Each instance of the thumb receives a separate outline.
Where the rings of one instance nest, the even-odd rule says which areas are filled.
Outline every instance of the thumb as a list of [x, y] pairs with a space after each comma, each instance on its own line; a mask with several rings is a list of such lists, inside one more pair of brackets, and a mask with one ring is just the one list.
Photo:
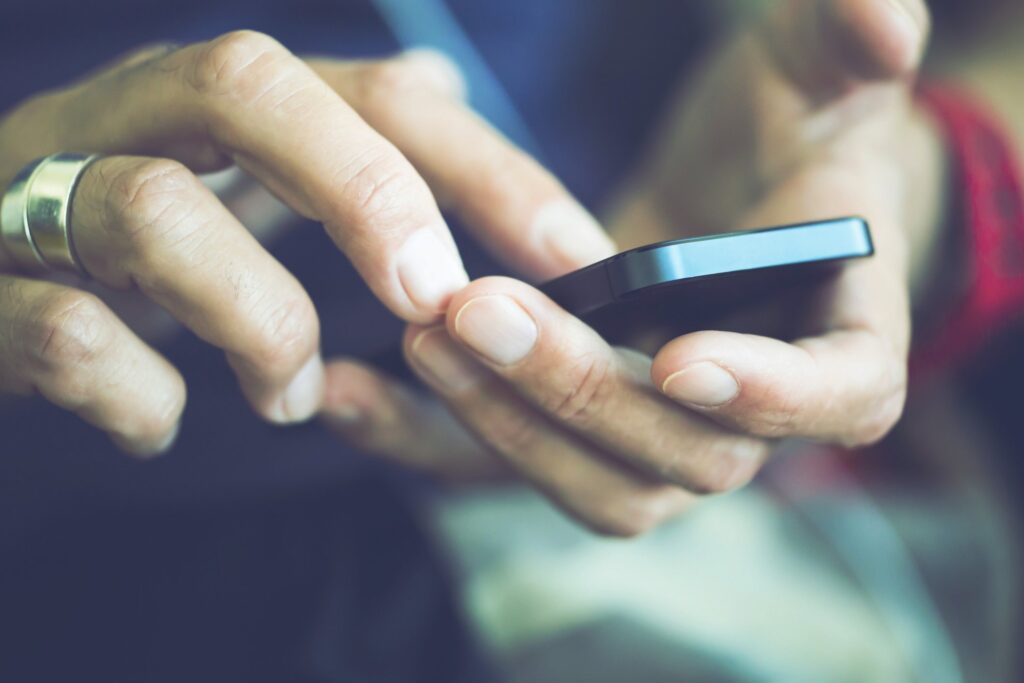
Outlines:
[[930, 29], [930, 17], [924, 0], [785, 0], [774, 5], [763, 17], [761, 34], [768, 49], [769, 59], [787, 80], [811, 100], [827, 99], [863, 83], [903, 79], [914, 75], [922, 58]]

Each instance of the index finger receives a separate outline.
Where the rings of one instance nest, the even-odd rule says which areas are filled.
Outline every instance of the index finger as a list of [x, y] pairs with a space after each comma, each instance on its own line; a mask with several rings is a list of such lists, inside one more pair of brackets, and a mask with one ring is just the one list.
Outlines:
[[493, 254], [518, 272], [537, 279], [551, 278], [615, 254], [615, 245], [598, 223], [539, 162], [505, 138], [459, 98], [460, 83], [457, 68], [438, 53], [418, 49], [389, 60], [347, 62], [319, 59], [308, 63], [377, 130], [392, 140], [422, 173], [440, 198], [453, 207], [478, 239], [490, 248]]
[[[430, 322], [443, 310], [449, 297], [468, 281], [449, 230], [426, 183], [396, 148], [376, 132], [302, 61], [269, 36], [243, 30], [191, 46], [72, 88], [49, 113], [50, 123], [34, 124], [23, 115], [10, 130], [26, 129], [17, 137], [40, 139], [63, 149], [170, 156], [198, 170], [233, 162], [249, 172], [303, 216], [320, 221], [379, 298], [398, 316], [413, 322]], [[23, 134], [40, 125], [60, 131], [59, 136]], [[36, 148], [24, 161], [50, 151]]]

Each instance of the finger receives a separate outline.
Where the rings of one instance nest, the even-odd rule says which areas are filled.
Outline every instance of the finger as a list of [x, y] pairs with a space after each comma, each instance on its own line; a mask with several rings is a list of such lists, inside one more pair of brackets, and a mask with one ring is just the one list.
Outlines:
[[152, 455], [166, 450], [173, 442], [185, 401], [185, 386], [180, 374], [161, 356], [138, 339], [102, 302], [87, 293], [46, 282], [0, 276], [0, 392], [27, 394], [38, 392], [50, 401], [109, 433], [116, 443], [129, 452], [140, 455]]
[[297, 280], [277, 262], [194, 175], [177, 161], [142, 157], [106, 157], [89, 166], [81, 178], [72, 203], [73, 233], [77, 252], [87, 271], [102, 284], [119, 289], [136, 287], [205, 340], [225, 351], [247, 397], [261, 416], [279, 423], [298, 422], [312, 417], [320, 407], [323, 390], [323, 369], [319, 354], [319, 324], [313, 304]]
[[452, 482], [461, 482], [505, 479], [511, 475], [507, 465], [479, 443], [439, 403], [417, 395], [399, 383], [364, 365], [351, 361], [333, 361], [327, 365], [326, 395], [322, 416], [326, 425], [342, 439], [363, 451], [435, 475]]
[[393, 142], [422, 172], [438, 196], [444, 197], [492, 252], [517, 271], [538, 279], [550, 278], [615, 254], [615, 247], [597, 221], [574, 200], [560, 182], [529, 155], [518, 149], [465, 105], [457, 95], [463, 89], [455, 66], [435, 52], [415, 51], [397, 58], [371, 62], [311, 61], [311, 66], [377, 130]]
[[410, 327], [405, 336], [405, 351], [412, 367], [423, 380], [443, 397], [457, 417], [483, 442], [504, 458], [521, 474], [536, 485], [556, 504], [573, 517], [598, 532], [618, 536], [633, 536], [644, 532], [682, 511], [696, 499], [691, 494], [651, 480], [610, 461], [599, 450], [558, 427], [535, 410], [499, 379], [477, 363], [451, 340], [443, 327], [426, 328]]
[[735, 434], [670, 402], [650, 384], [648, 361], [613, 350], [591, 329], [530, 286], [507, 278], [484, 278], [471, 284], [454, 298], [446, 321], [451, 336], [466, 345], [488, 367], [510, 383], [550, 419], [599, 444], [604, 449], [647, 473], [698, 492], [726, 491], [747, 483], [766, 457], [767, 445], [760, 440]]
[[918, 68], [926, 43], [929, 30], [929, 15], [923, 0], [789, 0], [773, 6], [765, 16], [763, 35], [774, 62], [785, 76], [813, 99], [841, 91], [850, 83], [901, 78], [910, 75]]
[[905, 396], [905, 364], [885, 340], [866, 330], [843, 330], [790, 344], [770, 338], [724, 332], [698, 332], [673, 340], [658, 353], [651, 371], [654, 381], [666, 395], [725, 424], [766, 438], [803, 437], [859, 446], [875, 442], [890, 430], [901, 414]]
[[34, 110], [46, 109], [47, 129], [18, 110], [1, 132], [20, 141], [14, 157], [27, 160], [49, 152], [49, 147], [112, 153], [131, 153], [173, 158], [197, 170], [221, 167], [227, 159], [249, 172], [303, 216], [322, 222], [337, 245], [345, 252], [375, 294], [398, 315], [409, 321], [434, 321], [451, 295], [468, 281], [450, 233], [425, 182], [392, 144], [377, 133], [303, 62], [267, 35], [244, 31], [227, 34], [209, 42], [187, 46], [163, 57], [62, 92]]
[[[757, 206], [748, 218], [750, 226], [790, 223], [795, 216], [807, 219], [858, 212], [869, 217], [877, 253], [874, 257], [845, 265], [837, 278], [818, 292], [817, 310], [808, 310], [808, 319], [816, 324], [809, 336], [792, 344], [757, 336], [708, 331], [683, 336], [665, 345], [655, 357], [651, 372], [653, 382], [669, 397], [726, 425], [756, 435], [771, 437], [798, 436], [857, 446], [879, 440], [895, 423], [901, 414], [906, 388], [906, 363], [910, 341], [909, 295], [906, 280], [906, 245], [898, 222], [891, 218], [897, 211], [899, 181], [882, 183], [883, 193], [860, 181], [864, 177], [889, 179], [892, 172], [874, 162], [865, 165], [856, 158], [835, 165], [819, 164], [811, 172], [796, 174]], [[823, 209], [822, 197], [831, 198]]]
[[165, 42], [155, 42], [136, 47], [115, 57], [107, 62], [101, 64], [86, 72], [74, 83], [84, 83], [91, 79], [99, 77], [116, 77], [119, 73], [166, 55], [181, 47], [179, 43]]

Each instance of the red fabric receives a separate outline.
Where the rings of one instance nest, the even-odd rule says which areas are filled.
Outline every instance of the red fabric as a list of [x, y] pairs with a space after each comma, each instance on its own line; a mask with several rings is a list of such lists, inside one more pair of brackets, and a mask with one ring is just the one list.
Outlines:
[[1022, 191], [1021, 170], [1011, 141], [990, 112], [963, 90], [946, 86], [932, 86], [920, 89], [920, 102], [927, 107], [944, 130], [954, 166], [955, 192], [960, 192], [962, 215], [953, 219], [962, 226], [967, 285], [959, 300], [951, 307], [938, 334], [924, 340], [911, 354], [911, 377], [918, 377], [959, 362], [976, 351], [1014, 316], [1024, 313], [1024, 195]]

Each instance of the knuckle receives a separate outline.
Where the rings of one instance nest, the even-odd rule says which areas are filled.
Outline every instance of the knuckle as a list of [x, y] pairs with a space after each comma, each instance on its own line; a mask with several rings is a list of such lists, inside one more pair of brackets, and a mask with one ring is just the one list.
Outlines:
[[256, 31], [242, 30], [227, 33], [218, 37], [201, 47], [195, 54], [191, 69], [187, 71], [187, 82], [198, 94], [215, 96], [232, 95], [244, 98], [265, 91], [267, 79], [273, 77], [285, 56], [290, 54], [282, 45], [270, 36]]
[[70, 379], [83, 367], [87, 367], [93, 360], [108, 349], [113, 340], [105, 306], [96, 297], [80, 291], [66, 290], [52, 296], [42, 303], [32, 318], [26, 339], [30, 356], [48, 374]]
[[318, 339], [318, 320], [311, 301], [306, 297], [292, 299], [270, 308], [262, 318], [251, 340], [248, 356], [260, 368], [298, 367], [315, 350]]
[[384, 143], [380, 144], [365, 151], [356, 162], [345, 170], [340, 186], [342, 190], [339, 196], [341, 202], [340, 213], [351, 217], [352, 222], [369, 227], [377, 234], [386, 233], [386, 225], [399, 225], [395, 219], [404, 215], [409, 197], [418, 195], [419, 189], [416, 175], [398, 152]]
[[612, 362], [606, 357], [595, 354], [588, 354], [579, 358], [569, 366], [567, 379], [563, 389], [552, 394], [545, 408], [559, 420], [581, 427], [587, 427], [600, 413], [614, 389]]
[[198, 181], [186, 167], [179, 162], [168, 159], [150, 159], [116, 172], [107, 184], [107, 206], [110, 217], [108, 224], [118, 237], [134, 241], [151, 238], [176, 229], [187, 224], [187, 218], [195, 209], [196, 185]]

